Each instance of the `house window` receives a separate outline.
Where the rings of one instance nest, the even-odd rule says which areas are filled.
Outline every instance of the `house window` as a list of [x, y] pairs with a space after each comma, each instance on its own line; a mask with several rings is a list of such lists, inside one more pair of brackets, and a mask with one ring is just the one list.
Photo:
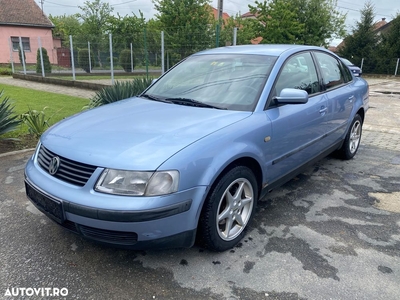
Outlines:
[[[26, 51], [31, 51], [30, 42], [30, 41], [29, 37], [21, 37], [23, 50]], [[18, 51], [20, 46], [19, 45], [19, 37], [11, 37], [11, 39], [13, 51]]]

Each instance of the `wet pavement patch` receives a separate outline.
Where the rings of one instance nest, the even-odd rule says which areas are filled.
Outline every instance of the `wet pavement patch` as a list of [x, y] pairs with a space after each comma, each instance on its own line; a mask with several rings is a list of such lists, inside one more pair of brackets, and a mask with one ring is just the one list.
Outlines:
[[383, 273], [385, 274], [389, 274], [394, 272], [393, 271], [391, 268], [384, 266], [378, 266], [378, 270]]
[[290, 252], [292, 256], [301, 262], [304, 270], [307, 270], [312, 272], [321, 278], [331, 278], [335, 280], [340, 281], [339, 277], [337, 275], [338, 269], [330, 265], [328, 261], [323, 256], [313, 249], [311, 249], [309, 244], [302, 240], [294, 237], [286, 238], [288, 239], [283, 238], [271, 237], [265, 247], [266, 254], [267, 253], [275, 251], [279, 253], [286, 253]]

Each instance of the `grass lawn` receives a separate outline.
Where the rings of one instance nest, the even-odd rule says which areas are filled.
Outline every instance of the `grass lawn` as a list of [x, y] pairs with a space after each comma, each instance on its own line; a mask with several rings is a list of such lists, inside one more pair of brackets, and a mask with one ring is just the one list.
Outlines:
[[[106, 79], [111, 80], [111, 75], [98, 75], [94, 73], [90, 74], [92, 75], [82, 75], [76, 74], [75, 78], [78, 81], [97, 80], [101, 80]], [[116, 81], [121, 79], [126, 80], [126, 79], [130, 80], [134, 80], [136, 78], [144, 78], [148, 77], [144, 74], [137, 74], [131, 73], [128, 75], [123, 74], [122, 76], [119, 72], [119, 74], [114, 74], [114, 80], [117, 80]], [[64, 76], [63, 75], [57, 76], [56, 74], [52, 74], [52, 76], [48, 78], [55, 78], [69, 80], [73, 80], [73, 79], [72, 75]], [[149, 77], [153, 77], [152, 78], [161, 76], [159, 75], [161, 74], [149, 73]]]
[[[86, 76], [82, 76], [76, 75], [75, 77], [77, 81], [96, 80], [100, 80], [107, 79], [111, 80], [111, 74], [110, 76], [100, 75]], [[141, 75], [127, 76], [114, 76], [114, 80], [125, 79], [129, 79], [133, 80], [135, 78], [140, 77], [140, 78], [145, 76]], [[53, 76], [48, 78], [55, 78], [69, 80], [73, 80], [73, 77], [71, 76]]]
[[[27, 112], [29, 108], [40, 111], [44, 111], [46, 117], [51, 117], [49, 124], [51, 125], [67, 117], [79, 112], [89, 103], [89, 99], [82, 98], [35, 90], [13, 86], [0, 84], [0, 91], [3, 90], [4, 94], [1, 100], [2, 100], [7, 96], [9, 97], [13, 106], [15, 106], [14, 110], [15, 114], [19, 115]], [[25, 124], [21, 124], [18, 129], [2, 136], [0, 138], [17, 138], [22, 140], [27, 139], [28, 128]]]

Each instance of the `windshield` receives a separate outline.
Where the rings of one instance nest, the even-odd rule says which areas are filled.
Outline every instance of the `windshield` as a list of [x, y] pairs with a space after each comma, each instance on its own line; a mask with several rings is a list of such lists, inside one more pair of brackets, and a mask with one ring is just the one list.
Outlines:
[[180, 99], [181, 104], [185, 99], [193, 103], [200, 102], [215, 107], [225, 109], [247, 111], [252, 111], [256, 105], [261, 92], [268, 77], [275, 61], [276, 57], [261, 55], [225, 54], [223, 55], [195, 55], [188, 58], [184, 61], [176, 66], [156, 82], [145, 94], [162, 99]]

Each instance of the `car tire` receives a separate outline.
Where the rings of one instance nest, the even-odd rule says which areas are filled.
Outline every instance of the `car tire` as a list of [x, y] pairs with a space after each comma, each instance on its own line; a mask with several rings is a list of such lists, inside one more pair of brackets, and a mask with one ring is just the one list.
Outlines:
[[343, 144], [339, 151], [339, 154], [340, 158], [347, 160], [352, 159], [355, 155], [357, 151], [361, 141], [362, 131], [362, 126], [363, 124], [361, 116], [358, 113], [354, 118], [351, 124], [347, 133]]
[[203, 207], [199, 222], [199, 240], [201, 245], [213, 251], [224, 251], [230, 249], [239, 243], [240, 240], [244, 237], [246, 229], [253, 215], [256, 206], [258, 195], [258, 190], [256, 178], [251, 170], [244, 166], [235, 166], [219, 178], [210, 191]]

